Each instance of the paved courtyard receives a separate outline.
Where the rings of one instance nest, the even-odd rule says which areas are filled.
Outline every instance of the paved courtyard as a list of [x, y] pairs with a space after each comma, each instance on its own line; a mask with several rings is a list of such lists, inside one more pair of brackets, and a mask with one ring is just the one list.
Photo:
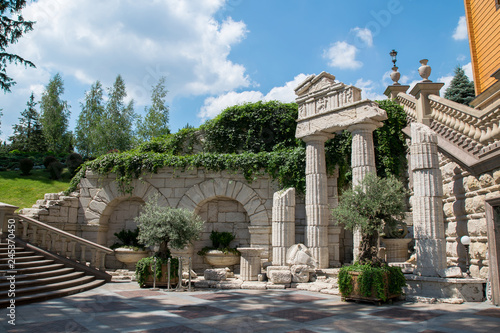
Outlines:
[[138, 288], [137, 283], [110, 283], [96, 289], [76, 295], [34, 304], [16, 307], [16, 327], [7, 324], [6, 309], [3, 309], [0, 332], [146, 332], [151, 333], [174, 332], [302, 332], [451, 332], [500, 332], [500, 308], [493, 306], [488, 302], [456, 304], [431, 304], [400, 302], [390, 305], [376, 306], [364, 303], [342, 302], [338, 296], [295, 290], [274, 291], [264, 290], [216, 290], [188, 292], [165, 292]]

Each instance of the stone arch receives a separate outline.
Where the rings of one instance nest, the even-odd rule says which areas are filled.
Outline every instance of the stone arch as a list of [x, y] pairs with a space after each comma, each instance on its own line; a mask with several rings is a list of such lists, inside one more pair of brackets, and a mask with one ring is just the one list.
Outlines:
[[247, 213], [250, 221], [250, 226], [266, 226], [270, 225], [270, 219], [266, 209], [261, 198], [256, 191], [247, 185], [241, 182], [228, 179], [219, 178], [207, 180], [190, 188], [184, 195], [179, 202], [177, 207], [189, 209], [197, 212], [204, 203], [215, 198], [227, 198], [232, 199], [238, 202], [243, 206]]
[[145, 202], [152, 195], [158, 194], [160, 199], [160, 205], [168, 205], [168, 201], [157, 188], [150, 184], [139, 180], [133, 180], [131, 184], [133, 187], [132, 193], [123, 193], [119, 190], [117, 182], [114, 181], [106, 185], [96, 193], [85, 212], [85, 218], [88, 225], [97, 225], [101, 227], [105, 226], [107, 219], [114, 209], [120, 202], [134, 198], [138, 198]]

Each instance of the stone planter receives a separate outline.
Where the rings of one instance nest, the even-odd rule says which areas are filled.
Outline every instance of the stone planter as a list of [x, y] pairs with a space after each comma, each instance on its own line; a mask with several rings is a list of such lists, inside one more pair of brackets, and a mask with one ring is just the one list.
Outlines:
[[386, 249], [386, 260], [388, 263], [397, 262], [404, 262], [408, 259], [409, 255], [408, 250], [408, 244], [413, 240], [410, 238], [383, 238], [382, 240], [385, 245]]
[[233, 266], [240, 263], [240, 255], [235, 254], [230, 252], [226, 254], [224, 252], [217, 250], [210, 250], [204, 256], [206, 263], [216, 268], [222, 268], [226, 267]]
[[134, 249], [128, 248], [118, 248], [114, 250], [115, 258], [126, 265], [128, 269], [135, 269], [135, 264], [141, 259], [145, 258], [149, 256], [149, 251], [147, 250], [141, 250], [135, 251]]

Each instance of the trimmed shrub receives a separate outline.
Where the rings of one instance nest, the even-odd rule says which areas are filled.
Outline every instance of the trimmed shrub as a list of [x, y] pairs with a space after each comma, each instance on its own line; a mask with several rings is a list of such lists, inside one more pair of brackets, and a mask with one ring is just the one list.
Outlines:
[[77, 153], [73, 153], [69, 154], [66, 160], [66, 166], [67, 166], [72, 177], [75, 175], [77, 170], [83, 162], [83, 159], [81, 155]]
[[64, 167], [62, 163], [57, 160], [55, 160], [55, 161], [49, 164], [47, 168], [50, 174], [50, 179], [57, 180], [61, 179], [61, 177], [62, 171]]
[[21, 175], [25, 176], [30, 175], [31, 170], [33, 169], [34, 163], [32, 159], [28, 158], [24, 158], [19, 161], [19, 167], [21, 171]]
[[51, 156], [46, 156], [43, 161], [43, 165], [44, 165], [46, 169], [48, 169], [50, 164], [54, 162], [56, 162], [58, 161], [54, 156], [50, 155]]

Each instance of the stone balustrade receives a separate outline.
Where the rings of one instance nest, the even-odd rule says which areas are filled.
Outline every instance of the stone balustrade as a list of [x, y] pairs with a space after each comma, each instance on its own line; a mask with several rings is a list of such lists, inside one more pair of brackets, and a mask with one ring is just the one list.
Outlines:
[[89, 261], [91, 267], [101, 270], [105, 270], [105, 255], [113, 253], [111, 249], [92, 242], [28, 217], [23, 215], [19, 215], [15, 217], [16, 223], [16, 235], [22, 239], [40, 247], [44, 249], [84, 264]]

